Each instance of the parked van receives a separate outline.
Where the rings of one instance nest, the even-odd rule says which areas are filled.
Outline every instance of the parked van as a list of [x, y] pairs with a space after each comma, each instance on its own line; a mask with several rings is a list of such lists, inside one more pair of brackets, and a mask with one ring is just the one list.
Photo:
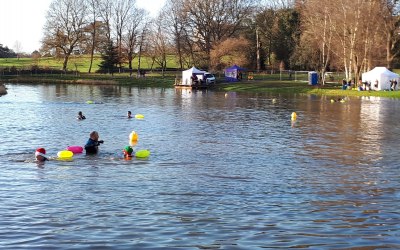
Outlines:
[[215, 84], [216, 80], [214, 75], [208, 72], [207, 71], [204, 75], [205, 82], [208, 86], [209, 85]]

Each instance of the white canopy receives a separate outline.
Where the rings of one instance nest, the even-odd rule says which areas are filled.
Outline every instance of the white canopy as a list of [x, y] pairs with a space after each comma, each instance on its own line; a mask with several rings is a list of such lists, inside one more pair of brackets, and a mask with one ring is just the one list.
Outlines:
[[376, 90], [390, 90], [390, 85], [391, 85], [390, 81], [395, 79], [398, 83], [399, 81], [399, 75], [389, 70], [385, 67], [376, 67], [370, 71], [366, 72], [362, 74], [362, 82], [370, 82], [371, 84], [371, 89]]
[[192, 85], [192, 83], [191, 78], [194, 73], [195, 75], [202, 76], [197, 78], [202, 79], [202, 77], [206, 72], [204, 71], [202, 71], [194, 67], [191, 68], [187, 70], [183, 71], [182, 72], [182, 84], [185, 85]]

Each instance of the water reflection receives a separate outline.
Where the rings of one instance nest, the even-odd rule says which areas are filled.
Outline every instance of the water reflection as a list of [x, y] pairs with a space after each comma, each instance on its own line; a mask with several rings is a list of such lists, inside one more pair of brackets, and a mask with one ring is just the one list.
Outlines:
[[[375, 98], [349, 98], [342, 102], [331, 102], [329, 97], [297, 95], [250, 94], [242, 93], [149, 88], [134, 88], [121, 86], [57, 85], [9, 85], [9, 95], [0, 97], [0, 130], [3, 134], [0, 150], [0, 163], [3, 167], [0, 184], [5, 189], [0, 192], [0, 212], [4, 217], [0, 232], [3, 246], [10, 248], [21, 247], [44, 249], [52, 246], [86, 248], [101, 246], [136, 248], [220, 248], [230, 249], [285, 248], [337, 249], [362, 248], [399, 248], [398, 229], [400, 202], [398, 155], [396, 149], [399, 142], [400, 128], [396, 125], [399, 118], [399, 101]], [[40, 167], [30, 160], [36, 147], [43, 145], [52, 156], [68, 145], [83, 145], [91, 130], [97, 130], [105, 142], [97, 156], [76, 155], [71, 162], [51, 161]], [[149, 149], [151, 153], [150, 159], [126, 161], [122, 159], [121, 149], [129, 143], [128, 135], [135, 130], [140, 138], [134, 150]], [[126, 110], [144, 114], [145, 120], [126, 119]], [[88, 118], [83, 121], [76, 121], [77, 111], [82, 111]], [[291, 120], [292, 111], [298, 114], [295, 124]]]

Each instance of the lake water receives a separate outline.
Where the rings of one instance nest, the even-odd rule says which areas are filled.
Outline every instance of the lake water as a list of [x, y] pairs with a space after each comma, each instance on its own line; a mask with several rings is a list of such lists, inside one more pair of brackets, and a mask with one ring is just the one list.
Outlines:
[[[7, 95], [0, 97], [0, 164], [2, 168], [0, 176], [0, 248], [5, 249], [283, 249], [291, 248], [324, 249], [400, 249], [400, 125], [400, 101], [380, 98], [351, 98], [342, 103], [331, 103], [328, 97], [296, 95], [249, 94], [243, 93], [107, 86], [51, 85], [9, 85]], [[33, 161], [36, 147], [45, 147], [48, 155], [54, 156], [69, 145], [84, 145], [92, 129], [98, 131], [104, 143], [96, 156], [75, 155], [72, 161], [52, 160], [40, 165]], [[148, 159], [122, 160], [122, 150], [129, 142], [129, 135], [133, 130], [140, 136], [134, 150], [147, 149], [152, 152]], [[144, 114], [144, 120], [128, 119], [124, 116], [129, 109], [134, 114]], [[82, 121], [76, 119], [79, 110], [88, 118]], [[297, 121], [291, 122], [291, 112], [297, 112]]]

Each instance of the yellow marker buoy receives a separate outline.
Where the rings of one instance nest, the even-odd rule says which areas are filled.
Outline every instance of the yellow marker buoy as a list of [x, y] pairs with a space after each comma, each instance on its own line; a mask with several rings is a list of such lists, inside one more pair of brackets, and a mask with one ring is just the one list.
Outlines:
[[131, 142], [137, 142], [138, 140], [138, 134], [134, 131], [132, 131], [129, 136], [130, 143]]
[[148, 150], [140, 150], [135, 153], [135, 157], [140, 158], [145, 158], [149, 157], [150, 153], [150, 151]]
[[94, 104], [94, 102], [89, 100], [90, 101], [85, 102], [88, 104]]
[[63, 159], [68, 159], [73, 157], [73, 152], [68, 150], [62, 150], [64, 151], [59, 151], [57, 154], [58, 158]]
[[292, 122], [293, 121], [297, 119], [297, 115], [296, 112], [292, 112], [291, 117]]
[[135, 117], [137, 119], [144, 119], [144, 115], [142, 114], [136, 114]]

